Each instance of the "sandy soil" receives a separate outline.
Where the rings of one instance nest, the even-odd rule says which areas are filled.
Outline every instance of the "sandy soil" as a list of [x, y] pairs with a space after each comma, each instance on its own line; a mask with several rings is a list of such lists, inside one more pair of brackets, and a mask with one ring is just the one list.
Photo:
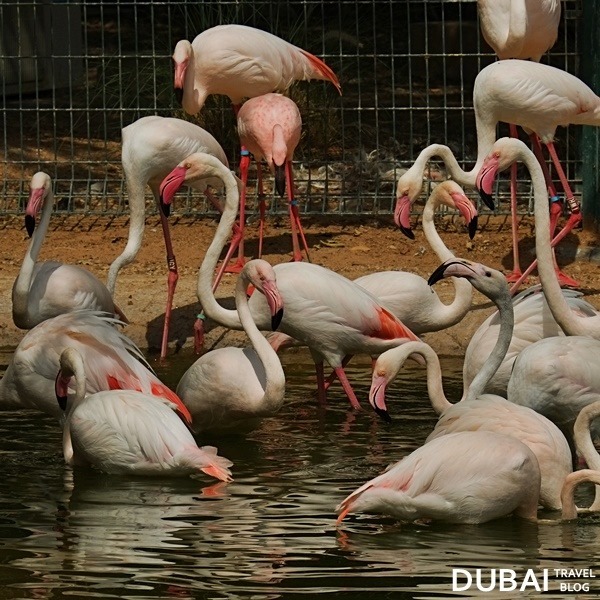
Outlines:
[[[427, 277], [440, 262], [428, 246], [419, 225], [415, 223], [415, 241], [406, 238], [394, 227], [391, 217], [376, 220], [366, 217], [359, 219], [307, 219], [303, 221], [313, 261], [351, 278], [375, 271], [397, 269], [408, 270]], [[156, 356], [160, 342], [166, 295], [166, 263], [160, 223], [157, 217], [148, 217], [143, 248], [135, 262], [121, 271], [117, 284], [116, 300], [131, 321], [125, 331], [141, 348]], [[77, 216], [63, 217], [54, 214], [40, 260], [54, 259], [84, 266], [104, 281], [111, 261], [124, 249], [128, 233], [128, 220], [125, 216], [113, 219]], [[197, 220], [173, 216], [171, 220], [175, 250], [180, 273], [170, 338], [170, 352], [192, 352], [192, 326], [197, 310], [196, 281], [199, 264], [213, 235], [216, 223], [211, 219]], [[511, 268], [511, 236], [508, 218], [480, 215], [478, 233], [471, 242], [458, 217], [444, 217], [437, 220], [438, 229], [446, 243], [457, 255], [507, 271]], [[16, 346], [25, 334], [12, 323], [10, 292], [28, 243], [22, 217], [6, 217], [1, 221], [0, 250], [0, 327], [4, 346]], [[566, 272], [580, 282], [581, 289], [595, 306], [600, 307], [599, 265], [596, 248], [600, 245], [597, 233], [581, 230], [570, 235], [562, 242], [558, 254], [559, 262]], [[493, 308], [486, 298], [476, 294], [472, 311], [461, 323], [445, 331], [425, 335], [424, 339], [443, 355], [463, 353], [472, 333]], [[289, 260], [291, 247], [286, 218], [274, 218], [267, 225], [264, 257], [273, 264]], [[227, 331], [209, 320], [207, 327], [206, 348], [225, 344], [244, 345], [243, 333]], [[520, 226], [522, 262], [528, 264], [533, 254], [533, 220], [523, 216]], [[227, 275], [216, 294], [231, 304], [235, 275]], [[255, 252], [256, 228], [251, 225], [248, 230], [247, 254]], [[450, 283], [442, 282], [435, 287], [442, 297], [451, 297]]]

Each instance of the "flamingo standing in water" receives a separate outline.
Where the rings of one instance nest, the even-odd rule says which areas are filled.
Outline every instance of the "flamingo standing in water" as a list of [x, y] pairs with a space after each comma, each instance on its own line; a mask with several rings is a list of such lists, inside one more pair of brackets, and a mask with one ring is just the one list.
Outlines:
[[[310, 347], [316, 365], [319, 400], [325, 402], [323, 364], [326, 360], [334, 370], [354, 408], [361, 407], [343, 369], [342, 361], [345, 355], [361, 353], [378, 354], [387, 349], [418, 337], [363, 288], [329, 269], [307, 262], [292, 262], [274, 266], [278, 286], [286, 308], [280, 330]], [[196, 153], [185, 160], [165, 178], [161, 186], [161, 198], [164, 203], [170, 203], [178, 189], [186, 182], [209, 175], [221, 176], [226, 189], [224, 209], [213, 239], [207, 250], [199, 272], [198, 285], [198, 298], [208, 316], [226, 327], [240, 330], [241, 324], [237, 311], [224, 309], [217, 301], [212, 290], [212, 274], [235, 220], [239, 203], [239, 193], [232, 173], [212, 157]], [[263, 294], [253, 294], [249, 303], [252, 315], [259, 329], [269, 329], [271, 320], [269, 308]]]
[[[87, 396], [86, 373], [89, 369], [78, 350], [67, 346], [60, 355], [60, 369], [56, 378], [55, 392], [58, 405], [67, 413], [63, 431], [63, 454], [67, 464], [75, 466], [93, 466], [107, 473], [145, 475], [183, 475], [204, 472], [220, 480], [228, 482], [232, 480], [229, 468], [233, 462], [218, 455], [216, 448], [210, 446], [199, 448], [190, 431], [171, 409], [175, 406], [168, 400], [136, 391], [123, 389], [98, 392]], [[75, 395], [68, 399], [69, 385], [74, 377]]]
[[[87, 269], [74, 265], [63, 264], [56, 261], [36, 262], [47, 232], [54, 204], [51, 177], [43, 172], [37, 172], [31, 178], [29, 199], [26, 207], [25, 225], [31, 239], [19, 272], [12, 289], [12, 310], [14, 324], [21, 329], [30, 329], [45, 320], [64, 313], [82, 309], [97, 310], [119, 315], [123, 321], [128, 321], [114, 302], [111, 293], [103, 283]], [[36, 229], [36, 217], [40, 210], [42, 214]]]
[[[478, 0], [479, 21], [483, 37], [500, 59], [530, 59], [536, 62], [553, 46], [557, 39], [561, 13], [561, 4], [559, 0]], [[517, 166], [515, 162], [511, 168], [510, 190], [511, 194], [511, 215], [513, 243], [513, 272], [506, 278], [512, 282], [519, 281], [521, 274], [518, 245], [517, 198]], [[546, 178], [553, 203], [551, 208], [556, 219], [560, 214], [560, 207], [555, 189], [547, 172]], [[518, 137], [516, 125], [509, 124], [511, 137]], [[539, 139], [533, 145], [539, 151]], [[546, 168], [540, 153], [541, 164]]]
[[[122, 163], [126, 183], [130, 213], [129, 235], [125, 249], [112, 263], [109, 269], [107, 280], [108, 291], [114, 295], [117, 277], [121, 269], [135, 260], [142, 244], [146, 213], [145, 190], [148, 185], [158, 205], [159, 201], [159, 185], [163, 178], [185, 157], [195, 152], [205, 152], [215, 157], [227, 167], [228, 163], [224, 150], [213, 136], [202, 128], [181, 119], [152, 116], [144, 117], [125, 127], [122, 132]], [[161, 358], [166, 357], [173, 299], [178, 277], [177, 264], [172, 245], [167, 216], [160, 209], [159, 212], [166, 248], [168, 269], [167, 296], [161, 348]], [[221, 181], [208, 178], [193, 182], [192, 187], [204, 192], [211, 203], [220, 211], [220, 205], [210, 191], [209, 186], [219, 188]], [[239, 235], [239, 231], [234, 231], [234, 236]]]
[[[238, 112], [237, 117], [238, 132], [242, 144], [254, 157], [257, 162], [258, 192], [260, 204], [259, 241], [258, 256], [262, 257], [263, 232], [265, 216], [265, 205], [260, 161], [264, 159], [275, 178], [275, 188], [282, 198], [287, 191], [288, 204], [292, 235], [293, 260], [302, 260], [299, 236], [308, 259], [308, 249], [300, 219], [294, 186], [292, 162], [295, 149], [300, 140], [302, 123], [300, 112], [294, 101], [280, 94], [269, 93], [246, 100]], [[244, 185], [241, 192], [240, 209], [240, 227], [243, 233], [246, 189]], [[243, 264], [243, 244], [241, 240], [238, 261]], [[241, 173], [242, 181], [246, 184], [247, 169]]]
[[277, 286], [275, 272], [269, 263], [257, 258], [246, 263], [238, 279], [235, 293], [236, 307], [243, 327], [253, 346], [246, 348], [225, 347], [213, 350], [203, 355], [184, 373], [177, 387], [177, 393], [188, 408], [193, 418], [193, 428], [195, 432], [208, 431], [246, 432], [256, 427], [263, 418], [275, 415], [282, 406], [285, 390], [285, 375], [277, 354], [257, 328], [249, 309], [246, 291], [250, 285], [265, 296], [269, 306], [272, 322], [271, 327], [276, 330], [283, 315], [283, 302]]
[[409, 356], [420, 355], [425, 359], [427, 366], [427, 382], [429, 398], [434, 409], [440, 416], [437, 425], [428, 440], [459, 431], [485, 430], [515, 436], [534, 452], [538, 461], [541, 475], [540, 501], [549, 508], [561, 508], [560, 492], [565, 478], [572, 469], [572, 457], [567, 440], [558, 428], [551, 421], [532, 410], [519, 407], [500, 396], [484, 393], [487, 384], [502, 362], [509, 346], [512, 334], [513, 322], [512, 304], [505, 278], [500, 272], [462, 259], [451, 259], [442, 264], [429, 279], [431, 285], [443, 277], [464, 277], [479, 291], [494, 301], [498, 307], [501, 325], [494, 347], [470, 385], [464, 387], [461, 401], [451, 405], [444, 394], [439, 359], [430, 346], [421, 342], [411, 342], [383, 353], [377, 360], [374, 368], [369, 399], [371, 404], [382, 417], [389, 418], [385, 402], [385, 393], [389, 384], [397, 375], [402, 365]]
[[35, 409], [60, 419], [63, 415], [54, 398], [54, 386], [61, 352], [67, 347], [75, 347], [83, 357], [89, 368], [86, 380], [86, 389], [89, 394], [108, 389], [131, 389], [165, 398], [177, 406], [177, 410], [189, 424], [192, 420], [189, 411], [174, 392], [167, 387], [154, 373], [135, 344], [117, 329], [118, 321], [106, 313], [84, 310], [79, 310], [46, 320], [27, 332], [17, 347], [0, 382], [0, 406], [11, 409], [22, 408]]

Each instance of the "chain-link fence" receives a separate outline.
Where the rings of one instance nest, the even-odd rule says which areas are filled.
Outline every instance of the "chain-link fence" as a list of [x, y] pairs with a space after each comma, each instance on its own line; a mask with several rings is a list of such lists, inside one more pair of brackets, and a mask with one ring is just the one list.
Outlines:
[[[0, 0], [0, 59], [3, 160], [1, 176], [0, 213], [17, 212], [26, 195], [30, 176], [39, 169], [53, 176], [59, 209], [97, 214], [115, 214], [127, 210], [120, 161], [121, 128], [149, 113], [191, 119], [211, 132], [224, 147], [233, 169], [237, 166], [239, 149], [233, 113], [227, 97], [211, 97], [197, 117], [186, 116], [177, 104], [173, 92], [172, 52], [178, 39], [193, 39], [200, 31], [221, 23], [240, 23], [267, 30], [323, 58], [339, 76], [344, 94], [340, 97], [330, 84], [319, 81], [296, 83], [288, 94], [299, 104], [303, 119], [303, 136], [293, 159], [301, 211], [312, 214], [386, 214], [393, 209], [395, 180], [424, 146], [435, 142], [449, 145], [465, 169], [473, 167], [477, 148], [472, 102], [473, 81], [480, 69], [496, 59], [479, 32], [476, 1], [423, 0], [291, 0], [286, 2], [212, 1], [146, 2], [101, 0], [90, 2]], [[578, 35], [582, 1], [564, 1], [558, 41], [543, 61], [577, 74], [580, 68]], [[580, 173], [577, 128], [559, 131], [560, 154], [566, 158], [568, 176], [578, 190]], [[201, 214], [210, 211], [203, 198], [189, 194], [187, 204], [178, 202], [178, 211]], [[274, 195], [270, 210], [284, 210]], [[433, 163], [432, 178], [444, 176]], [[527, 196], [530, 187], [523, 185], [522, 194]]]

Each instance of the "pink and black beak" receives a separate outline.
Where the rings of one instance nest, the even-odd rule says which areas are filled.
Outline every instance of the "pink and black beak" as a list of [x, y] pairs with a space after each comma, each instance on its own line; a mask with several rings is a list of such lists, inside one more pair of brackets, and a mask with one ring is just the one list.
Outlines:
[[476, 185], [481, 199], [487, 207], [494, 211], [495, 208], [494, 202], [492, 194], [493, 186], [498, 170], [498, 162], [496, 158], [492, 156], [487, 158], [477, 176], [476, 181]]
[[185, 79], [185, 75], [188, 63], [188, 61], [182, 61], [174, 64], [174, 91], [177, 102], [181, 107], [183, 98], [183, 92]]
[[274, 281], [266, 280], [262, 282], [262, 291], [268, 304], [271, 316], [271, 328], [274, 332], [279, 326], [283, 318], [283, 301], [279, 291]]
[[477, 230], [478, 218], [477, 210], [472, 202], [468, 199], [466, 195], [457, 192], [453, 192], [451, 195], [455, 205], [463, 217], [467, 226], [470, 239], [472, 240]]
[[35, 188], [30, 191], [30, 193], [26, 209], [25, 220], [25, 227], [29, 237], [32, 237], [35, 230], [36, 222], [36, 217], [41, 207], [44, 197], [44, 188]]
[[404, 235], [413, 240], [415, 239], [415, 237], [411, 227], [410, 219], [410, 215], [412, 204], [407, 194], [397, 198], [394, 214], [394, 221]]
[[174, 196], [184, 183], [187, 171], [185, 167], [181, 166], [177, 166], [164, 178], [159, 188], [160, 194], [160, 209], [167, 218], [170, 214], [172, 201]]
[[70, 381], [71, 377], [67, 377], [63, 375], [62, 371], [58, 372], [55, 382], [55, 393], [58, 404], [62, 411], [66, 411], [67, 407], [68, 397], [68, 388]]
[[385, 401], [385, 395], [387, 384], [387, 380], [383, 375], [375, 376], [374, 374], [369, 394], [369, 401], [374, 410], [381, 418], [387, 422], [391, 422], [392, 419], [387, 409]]
[[286, 189], [286, 165], [284, 161], [283, 165], [274, 165], [275, 188], [281, 198], [285, 195]]
[[437, 282], [444, 278], [456, 276], [464, 277], [464, 278], [469, 279], [469, 270], [473, 275], [477, 274], [473, 270], [470, 263], [457, 258], [458, 259], [450, 259], [438, 266], [428, 279], [428, 285], [432, 286]]

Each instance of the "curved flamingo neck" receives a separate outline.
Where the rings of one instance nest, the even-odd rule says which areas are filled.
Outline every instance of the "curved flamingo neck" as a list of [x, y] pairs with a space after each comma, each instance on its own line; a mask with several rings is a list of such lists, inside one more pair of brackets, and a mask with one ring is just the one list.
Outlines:
[[208, 155], [206, 161], [213, 165], [214, 176], [220, 178], [224, 185], [226, 196], [222, 214], [211, 242], [206, 252], [199, 271], [197, 286], [197, 295], [200, 303], [206, 315], [226, 327], [239, 330], [242, 326], [237, 311], [226, 309], [217, 302], [212, 289], [214, 273], [220, 256], [234, 225], [239, 205], [239, 193], [236, 178], [219, 160]]
[[600, 470], [600, 456], [597, 451], [593, 442], [590, 429], [592, 421], [600, 415], [600, 400], [583, 408], [579, 413], [575, 422], [573, 431], [576, 449], [583, 458], [590, 469]]
[[[445, 305], [444, 314], [436, 314], [436, 323], [443, 324], [443, 327], [448, 327], [455, 324], [462, 319], [471, 306], [472, 298], [472, 287], [469, 282], [461, 278], [452, 277], [452, 281], [455, 291], [455, 295], [451, 304]], [[454, 257], [454, 254], [446, 247], [435, 226], [434, 216], [436, 210], [441, 203], [439, 196], [436, 192], [439, 188], [435, 188], [426, 203], [423, 211], [422, 220], [422, 225], [425, 236], [429, 244], [439, 259], [441, 263]]]
[[280, 361], [275, 351], [257, 327], [252, 316], [248, 303], [246, 291], [248, 286], [251, 282], [243, 270], [236, 284], [235, 301], [237, 310], [242, 326], [264, 367], [266, 379], [263, 397], [259, 404], [270, 412], [279, 408], [283, 401], [285, 389], [285, 375]]
[[13, 317], [18, 327], [24, 325], [27, 329], [28, 325], [25, 321], [27, 321], [28, 305], [28, 298], [36, 263], [49, 226], [50, 218], [53, 210], [54, 202], [54, 197], [51, 184], [44, 198], [43, 206], [39, 222], [33, 233], [12, 291]]
[[463, 390], [463, 400], [474, 400], [484, 393], [485, 388], [502, 363], [509, 348], [514, 328], [514, 315], [512, 301], [507, 288], [506, 292], [492, 298], [498, 309], [500, 321], [500, 326], [497, 340], [490, 354], [473, 380], [466, 390]]
[[589, 469], [581, 469], [568, 474], [561, 490], [562, 519], [573, 519], [577, 518], [577, 510], [574, 498], [575, 488], [581, 483], [587, 482], [600, 484], [600, 474], [598, 471]]

